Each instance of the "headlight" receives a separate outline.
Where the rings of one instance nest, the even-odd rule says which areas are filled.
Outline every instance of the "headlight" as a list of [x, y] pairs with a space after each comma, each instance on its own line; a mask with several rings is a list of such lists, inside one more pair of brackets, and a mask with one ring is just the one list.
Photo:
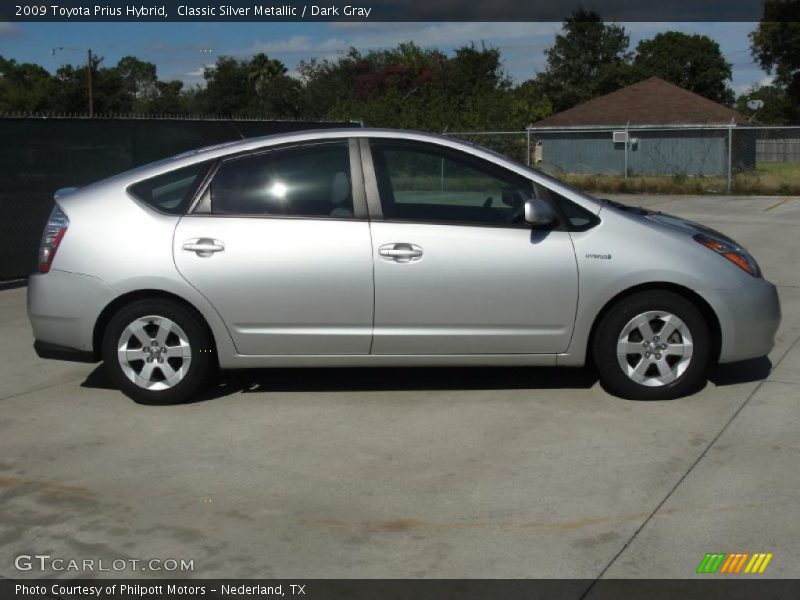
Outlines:
[[703, 234], [697, 234], [693, 237], [698, 243], [721, 255], [754, 277], [761, 277], [761, 272], [759, 266], [753, 257], [744, 249], [728, 241], [707, 235]]

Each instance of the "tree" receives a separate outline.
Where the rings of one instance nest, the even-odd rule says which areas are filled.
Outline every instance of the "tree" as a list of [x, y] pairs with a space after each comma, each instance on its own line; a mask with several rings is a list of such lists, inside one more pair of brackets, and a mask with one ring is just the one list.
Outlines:
[[547, 69], [538, 75], [537, 80], [550, 100], [555, 111], [562, 111], [597, 96], [617, 90], [631, 82], [629, 38], [622, 26], [615, 24], [606, 25], [598, 13], [579, 8], [563, 21], [562, 33], [557, 35], [553, 46], [546, 51]]
[[[102, 66], [103, 58], [94, 56], [92, 67], [92, 86], [94, 109], [96, 114], [111, 113], [128, 113], [132, 110], [133, 99], [121, 74], [114, 68], [106, 68]], [[57, 83], [52, 103], [55, 110], [61, 112], [88, 113], [87, 64], [76, 67], [66, 64], [57, 69], [55, 79]]]
[[644, 79], [651, 76], [657, 76], [716, 102], [731, 105], [734, 99], [733, 91], [726, 84], [731, 80], [732, 66], [723, 56], [718, 43], [704, 35], [689, 35], [674, 30], [658, 34], [650, 40], [643, 40], [637, 46], [633, 66], [637, 79]]
[[249, 67], [249, 78], [254, 84], [254, 88], [257, 95], [264, 96], [271, 83], [287, 73], [287, 69], [282, 62], [276, 59], [270, 59], [265, 53], [258, 53], [251, 59]]
[[183, 92], [183, 82], [176, 80], [166, 82], [162, 81], [155, 81], [155, 93], [148, 97], [142, 107], [135, 110], [141, 112], [149, 114], [184, 114], [189, 112], [187, 97]]
[[[515, 87], [505, 70], [499, 49], [471, 44], [458, 48], [449, 55], [435, 48], [422, 48], [411, 42], [391, 48], [363, 53], [354, 49], [335, 59], [312, 60], [299, 66], [300, 77], [292, 77], [284, 64], [261, 53], [250, 58], [222, 57], [204, 70], [205, 85], [185, 88], [181, 81], [159, 81], [155, 64], [125, 55], [113, 68], [104, 67], [102, 58], [96, 56], [91, 67], [95, 113], [194, 114], [265, 117], [312, 117], [332, 119], [361, 119], [369, 125], [438, 131], [464, 129], [519, 129], [553, 111], [550, 101], [537, 82], [530, 81]], [[88, 111], [87, 66], [62, 65], [53, 76], [37, 65], [22, 65], [0, 57], [0, 110], [81, 113]]]
[[127, 94], [131, 97], [133, 108], [136, 112], [143, 111], [149, 100], [158, 95], [156, 67], [153, 63], [142, 61], [132, 56], [125, 56], [119, 60], [115, 69], [124, 82], [127, 89]]
[[[482, 47], [478, 50], [473, 44], [456, 50], [454, 56], [443, 65], [441, 83], [447, 91], [446, 101], [449, 108], [449, 117], [445, 125], [465, 129], [515, 128], [511, 121], [514, 114], [514, 100], [512, 96], [512, 81], [503, 67], [501, 55], [499, 49]], [[526, 123], [520, 123], [516, 127], [522, 128]]]
[[205, 90], [196, 90], [196, 99], [203, 112], [228, 116], [239, 115], [270, 117], [278, 117], [297, 116], [300, 104], [300, 84], [288, 76], [286, 67], [278, 60], [271, 59], [261, 52], [248, 60], [224, 56], [220, 57], [214, 65], [204, 70]]
[[282, 62], [276, 59], [270, 59], [265, 53], [258, 53], [250, 61], [248, 76], [255, 90], [257, 111], [261, 114], [276, 116], [298, 116], [300, 101], [300, 86], [299, 82], [288, 76], [288, 70]]
[[311, 61], [300, 65], [306, 115], [339, 119], [359, 118], [369, 125], [438, 131], [468, 128], [521, 128], [527, 123], [516, 109], [510, 79], [504, 70], [500, 53], [497, 49], [470, 45], [459, 48], [449, 57], [436, 48], [423, 49], [413, 43], [403, 43], [394, 48], [361, 54], [356, 48], [335, 60]]
[[[800, 120], [800, 107], [788, 97], [786, 90], [778, 86], [772, 85], [766, 85], [752, 88], [738, 97], [735, 108], [741, 113], [750, 116], [760, 123], [770, 125], [782, 125]], [[755, 112], [746, 105], [751, 100], [759, 100], [763, 101], [763, 106]]]
[[204, 69], [203, 76], [206, 82], [205, 89], [198, 95], [206, 113], [228, 116], [245, 113], [254, 96], [254, 91], [249, 76], [249, 65], [245, 62], [226, 56], [220, 56], [213, 65]]
[[[553, 113], [552, 105], [549, 99], [535, 80], [529, 80], [524, 82], [514, 89], [513, 93], [517, 123], [521, 123], [525, 127]], [[521, 126], [515, 123], [515, 127]]]
[[12, 59], [8, 60], [0, 56], [0, 112], [14, 111], [33, 112], [45, 112], [51, 109], [52, 98], [54, 91], [54, 82], [50, 74], [41, 66], [29, 63], [18, 63]]
[[800, 0], [764, 0], [764, 14], [756, 30], [750, 34], [752, 56], [765, 71], [775, 75], [774, 83], [786, 90], [789, 98], [796, 104], [800, 104]]

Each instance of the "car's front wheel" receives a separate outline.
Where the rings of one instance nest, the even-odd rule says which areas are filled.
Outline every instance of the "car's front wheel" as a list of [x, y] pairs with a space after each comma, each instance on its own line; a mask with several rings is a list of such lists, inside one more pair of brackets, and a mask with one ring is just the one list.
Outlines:
[[178, 303], [165, 299], [145, 299], [135, 301], [119, 310], [111, 319], [106, 328], [103, 340], [103, 358], [106, 369], [113, 382], [129, 397], [142, 404], [173, 404], [187, 401], [206, 385], [215, 367], [210, 336], [198, 317]]
[[610, 392], [625, 398], [647, 400], [670, 399], [691, 393], [700, 387], [705, 378], [710, 352], [709, 328], [702, 314], [694, 304], [682, 296], [668, 291], [653, 290], [637, 293], [622, 299], [605, 314], [597, 328], [592, 349], [595, 363], [602, 381]]

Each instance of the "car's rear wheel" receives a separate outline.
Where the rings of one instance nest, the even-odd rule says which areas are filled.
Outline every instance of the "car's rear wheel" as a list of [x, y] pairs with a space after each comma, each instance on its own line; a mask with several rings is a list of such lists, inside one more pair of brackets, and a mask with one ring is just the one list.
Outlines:
[[637, 293], [622, 299], [606, 313], [596, 329], [592, 351], [601, 380], [610, 392], [625, 398], [651, 400], [676, 398], [693, 392], [700, 387], [705, 379], [710, 351], [709, 328], [702, 314], [691, 301], [673, 292], [656, 290]]
[[142, 404], [173, 404], [187, 401], [205, 386], [214, 370], [215, 365], [210, 335], [199, 318], [178, 303], [167, 299], [144, 299], [135, 301], [119, 310], [111, 319], [105, 331], [103, 342], [103, 356], [106, 369], [113, 382], [129, 397]]

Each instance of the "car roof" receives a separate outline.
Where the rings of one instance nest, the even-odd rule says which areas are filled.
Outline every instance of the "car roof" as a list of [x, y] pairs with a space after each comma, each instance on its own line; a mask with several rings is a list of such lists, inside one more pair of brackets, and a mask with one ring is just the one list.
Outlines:
[[[377, 128], [326, 128], [324, 129], [310, 129], [259, 136], [210, 146], [196, 149], [178, 155], [172, 158], [193, 157], [197, 158], [220, 152], [226, 154], [295, 141], [306, 141], [312, 139], [335, 139], [345, 137], [376, 137], [402, 139], [426, 139], [439, 142], [454, 140], [451, 138], [437, 134], [408, 130]], [[472, 144], [458, 140], [467, 145]]]

